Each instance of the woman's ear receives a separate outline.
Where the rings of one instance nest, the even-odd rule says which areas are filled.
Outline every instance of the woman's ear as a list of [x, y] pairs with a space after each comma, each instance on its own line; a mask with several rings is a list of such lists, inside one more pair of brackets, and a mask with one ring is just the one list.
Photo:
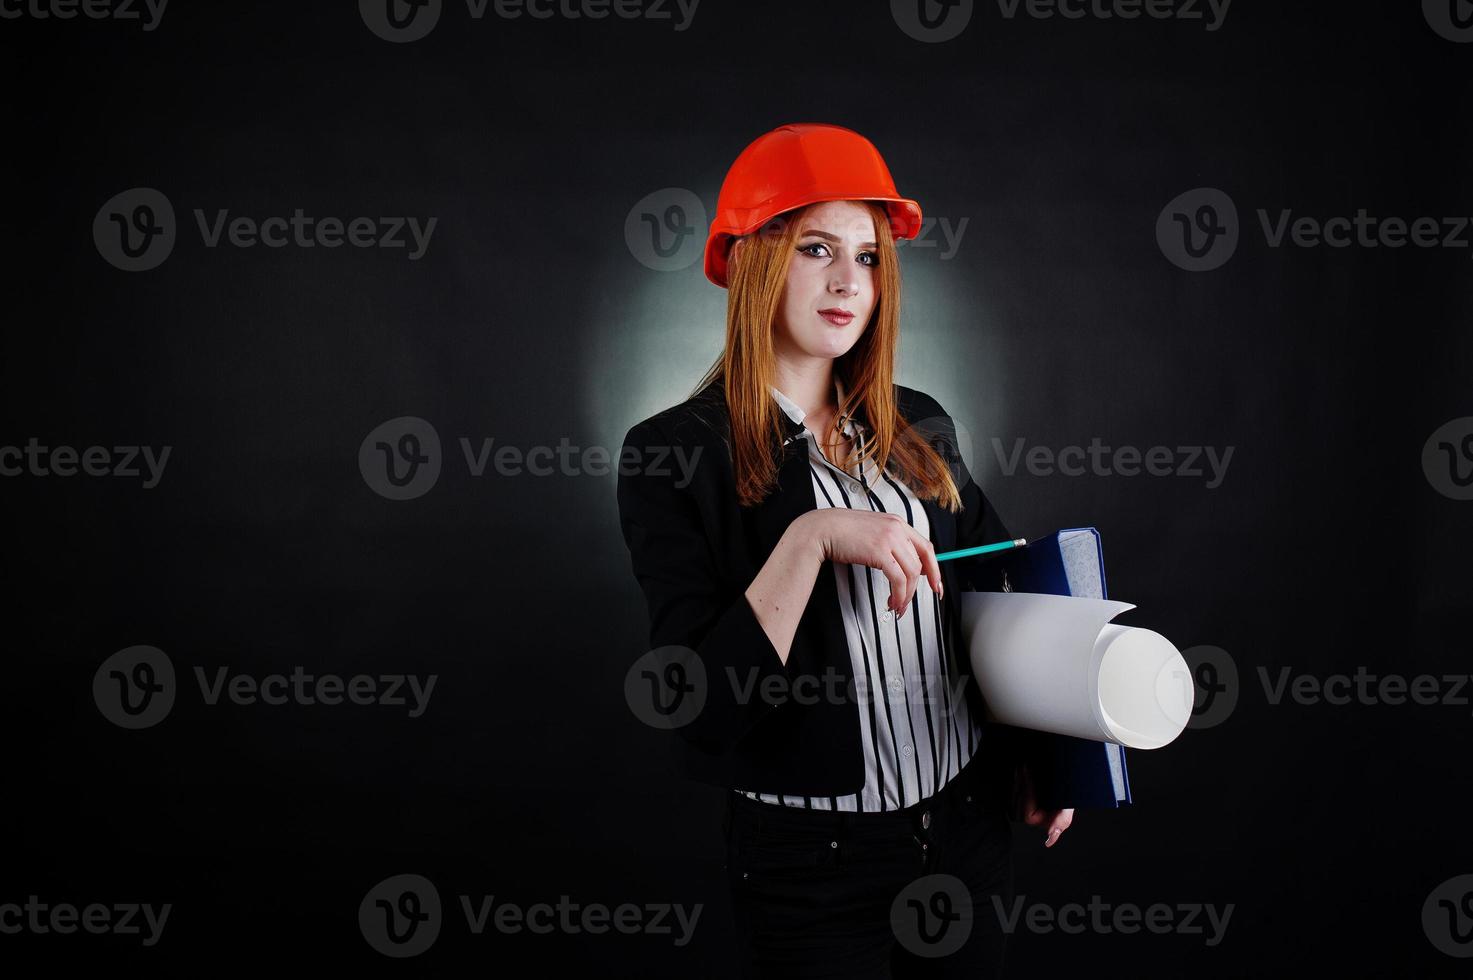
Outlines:
[[733, 239], [728, 251], [727, 260], [727, 278], [729, 283], [733, 278], [735, 270], [739, 268], [745, 254], [751, 235], [745, 235]]

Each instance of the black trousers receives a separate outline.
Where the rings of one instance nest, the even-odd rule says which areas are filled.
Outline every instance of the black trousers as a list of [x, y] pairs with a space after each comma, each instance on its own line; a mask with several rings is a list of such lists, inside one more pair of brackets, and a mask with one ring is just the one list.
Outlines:
[[1001, 975], [1005, 941], [999, 910], [1011, 906], [1013, 896], [1011, 831], [1002, 800], [983, 776], [982, 760], [976, 757], [936, 795], [901, 811], [853, 813], [797, 808], [761, 802], [730, 791], [725, 823], [728, 873], [743, 977], [942, 978], [989, 978]]

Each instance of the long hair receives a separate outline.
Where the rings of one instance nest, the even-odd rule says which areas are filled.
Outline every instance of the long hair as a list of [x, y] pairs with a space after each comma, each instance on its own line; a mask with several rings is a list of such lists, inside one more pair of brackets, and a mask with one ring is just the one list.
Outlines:
[[[775, 487], [778, 464], [775, 453], [784, 435], [780, 409], [769, 389], [775, 382], [774, 332], [801, 221], [807, 206], [778, 215], [756, 232], [733, 241], [730, 259], [725, 349], [696, 385], [692, 396], [714, 381], [721, 381], [730, 420], [730, 447], [739, 500], [744, 507], [760, 503]], [[872, 202], [859, 201], [873, 215], [877, 246], [877, 302], [867, 327], [851, 349], [835, 360], [834, 369], [842, 382], [845, 396], [830, 433], [818, 434], [823, 444], [842, 438], [843, 420], [852, 416], [869, 426], [863, 452], [853, 445], [840, 463], [848, 471], [860, 457], [890, 471], [920, 499], [936, 500], [953, 513], [961, 508], [960, 496], [949, 468], [921, 430], [911, 426], [898, 412], [893, 385], [893, 371], [899, 331], [901, 277], [892, 226], [886, 209]]]

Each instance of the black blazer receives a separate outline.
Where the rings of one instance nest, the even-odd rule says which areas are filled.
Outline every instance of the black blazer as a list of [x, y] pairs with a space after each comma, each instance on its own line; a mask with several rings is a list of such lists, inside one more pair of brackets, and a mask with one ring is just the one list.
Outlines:
[[[858, 701], [853, 697], [764, 697], [762, 691], [825, 692], [852, 679], [850, 655], [841, 619], [833, 562], [824, 562], [797, 629], [786, 666], [758, 622], [744, 594], [791, 521], [816, 506], [805, 440], [798, 437], [771, 451], [781, 454], [777, 488], [753, 509], [739, 506], [728, 442], [729, 425], [723, 386], [714, 381], [692, 398], [634, 425], [625, 436], [617, 493], [622, 532], [648, 605], [651, 649], [678, 645], [696, 652], [706, 675], [704, 706], [693, 719], [677, 728], [676, 765], [683, 776], [718, 786], [806, 796], [837, 796], [861, 791], [865, 778]], [[954, 422], [934, 399], [921, 391], [895, 386], [899, 414], [922, 429], [951, 465], [964, 508], [955, 514], [929, 500], [923, 502], [936, 552], [1012, 538], [956, 451]], [[943, 624], [952, 640], [952, 685], [961, 679], [974, 718], [983, 718], [982, 703], [962, 639], [956, 602], [942, 601]], [[966, 589], [999, 590], [984, 559], [957, 559], [940, 564], [947, 597]], [[1000, 736], [977, 751], [996, 762], [1008, 741]], [[804, 427], [781, 415], [789, 435], [797, 436]], [[684, 474], [672, 453], [681, 452], [688, 461], [699, 450]]]

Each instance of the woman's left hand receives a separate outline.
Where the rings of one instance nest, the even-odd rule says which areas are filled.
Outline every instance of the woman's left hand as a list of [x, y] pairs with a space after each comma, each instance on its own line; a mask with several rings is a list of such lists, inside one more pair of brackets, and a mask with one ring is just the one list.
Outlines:
[[1052, 847], [1072, 823], [1074, 808], [1047, 810], [1038, 806], [1031, 776], [1026, 765], [1019, 765], [1015, 771], [1013, 806], [1013, 817], [1031, 826], [1042, 826], [1046, 828], [1045, 847]]

